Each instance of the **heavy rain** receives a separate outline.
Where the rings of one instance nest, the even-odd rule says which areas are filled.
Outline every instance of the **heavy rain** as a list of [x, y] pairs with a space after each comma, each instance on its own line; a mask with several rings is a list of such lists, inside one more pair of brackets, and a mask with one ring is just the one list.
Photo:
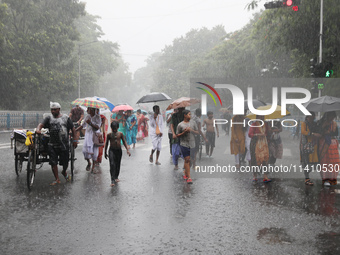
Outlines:
[[340, 33], [340, 7], [337, 0], [243, 0], [183, 1], [129, 0], [125, 1], [93, 0], [0, 0], [0, 254], [259, 254], [340, 254], [340, 176], [339, 132], [340, 118], [340, 60], [338, 52]]

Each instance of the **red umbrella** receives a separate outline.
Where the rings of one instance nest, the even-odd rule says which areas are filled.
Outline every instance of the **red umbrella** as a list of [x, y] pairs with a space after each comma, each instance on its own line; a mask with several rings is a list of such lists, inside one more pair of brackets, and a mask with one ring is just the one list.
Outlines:
[[123, 105], [118, 105], [113, 108], [112, 112], [125, 111], [132, 110], [133, 112], [133, 108], [129, 105], [125, 104], [121, 104]]

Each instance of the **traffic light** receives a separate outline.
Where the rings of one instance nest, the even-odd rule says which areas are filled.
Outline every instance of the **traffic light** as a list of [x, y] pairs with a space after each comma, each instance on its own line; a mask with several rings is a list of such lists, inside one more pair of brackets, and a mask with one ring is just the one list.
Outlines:
[[333, 68], [333, 64], [330, 62], [316, 63], [316, 58], [310, 60], [311, 64], [310, 68], [311, 68], [312, 73], [311, 74], [312, 77], [323, 78], [330, 78], [333, 74], [334, 73], [332, 69]]
[[291, 7], [296, 6], [300, 4], [300, 0], [285, 0], [287, 1], [283, 1], [283, 6]]
[[272, 9], [286, 7], [291, 7], [296, 11], [298, 10], [297, 5], [301, 4], [300, 3], [300, 0], [285, 0], [281, 1], [277, 1], [267, 2], [264, 4], [265, 9]]

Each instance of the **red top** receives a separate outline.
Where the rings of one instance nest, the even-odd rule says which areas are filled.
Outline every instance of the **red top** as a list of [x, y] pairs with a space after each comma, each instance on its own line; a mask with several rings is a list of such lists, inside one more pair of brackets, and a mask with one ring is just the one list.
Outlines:
[[252, 123], [252, 125], [249, 129], [248, 135], [251, 139], [256, 134], [264, 133], [266, 136], [268, 132], [268, 124], [266, 121], [262, 127], [259, 127], [261, 123], [262, 122], [255, 121], [257, 122]]

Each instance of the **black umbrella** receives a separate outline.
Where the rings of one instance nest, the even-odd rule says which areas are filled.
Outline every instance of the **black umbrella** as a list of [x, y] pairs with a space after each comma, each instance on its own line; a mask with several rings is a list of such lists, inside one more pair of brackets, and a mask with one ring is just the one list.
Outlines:
[[157, 102], [162, 101], [171, 100], [171, 99], [167, 94], [159, 92], [155, 92], [148, 94], [139, 99], [137, 103], [136, 104], [144, 103]]
[[[255, 109], [259, 108], [257, 107], [268, 105], [264, 102], [256, 99], [253, 99], [252, 102]], [[250, 109], [248, 107], [248, 100], [244, 100], [244, 109], [246, 110]], [[227, 107], [228, 110], [232, 110], [233, 109], [233, 105], [231, 105]]]
[[307, 110], [314, 112], [325, 112], [336, 111], [340, 110], [340, 98], [328, 96], [324, 96], [320, 97], [312, 99], [306, 103], [303, 104], [303, 106], [305, 106]]

